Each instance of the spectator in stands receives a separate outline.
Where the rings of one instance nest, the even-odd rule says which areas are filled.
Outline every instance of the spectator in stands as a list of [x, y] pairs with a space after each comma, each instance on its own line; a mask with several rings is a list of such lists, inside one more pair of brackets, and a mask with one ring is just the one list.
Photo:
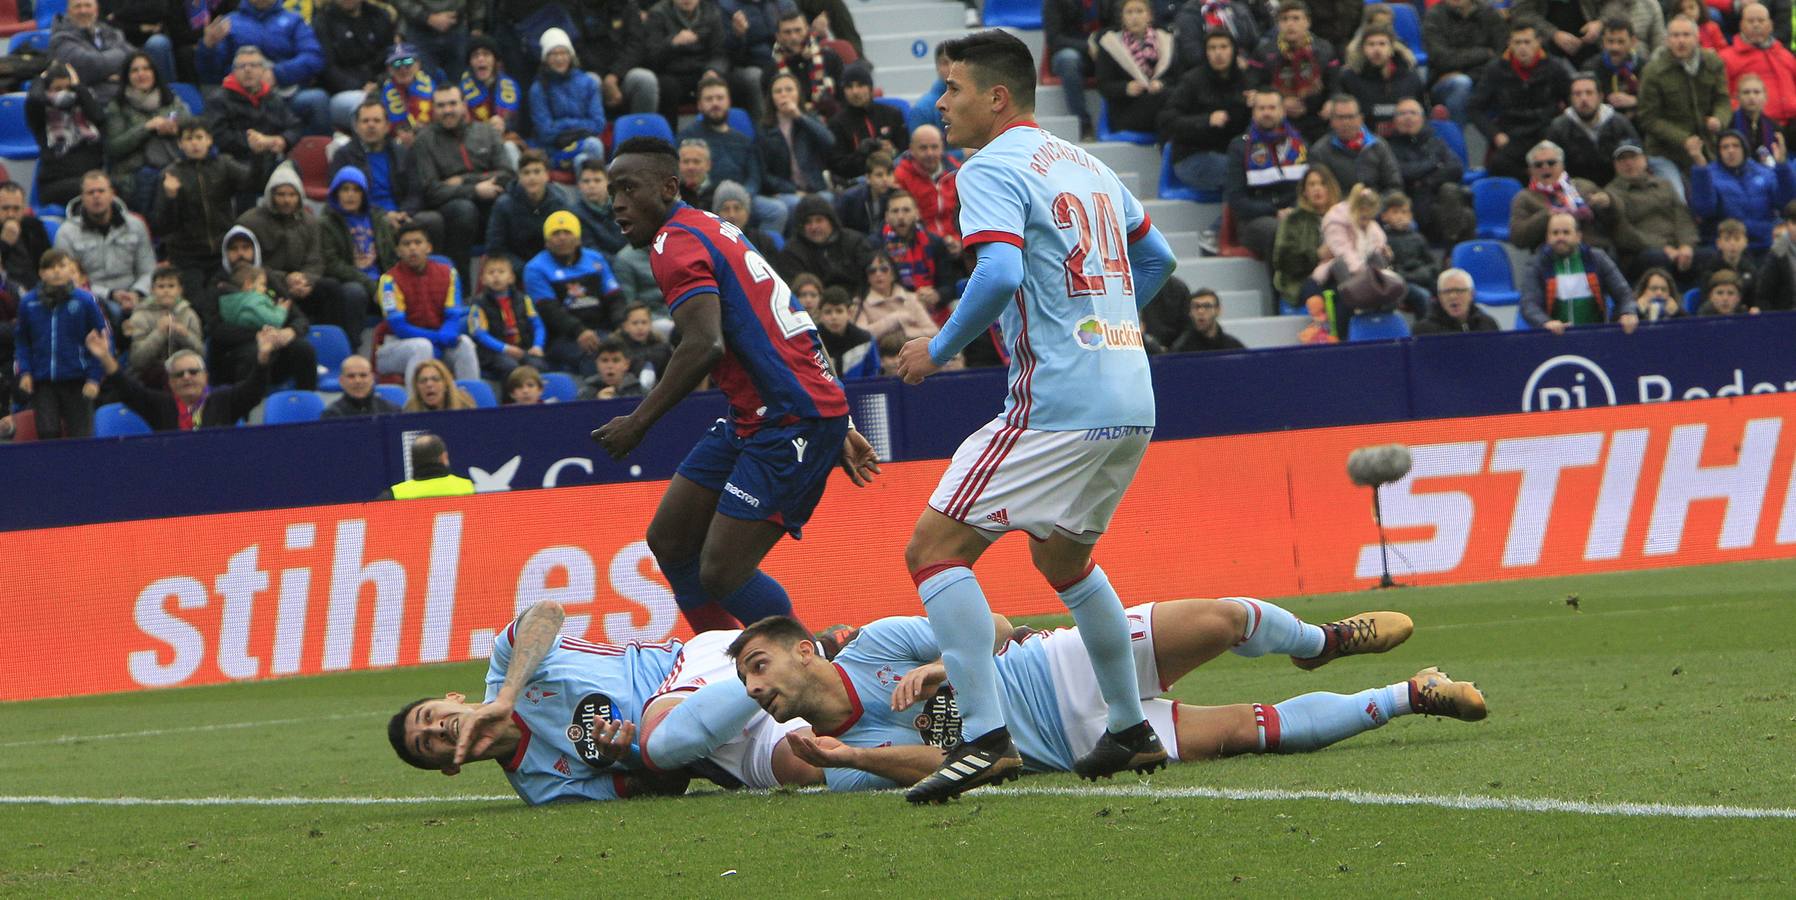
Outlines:
[[269, 269], [276, 294], [292, 299], [311, 320], [340, 327], [353, 338], [359, 335], [370, 307], [370, 298], [358, 282], [347, 285], [325, 276], [318, 218], [304, 204], [304, 187], [295, 166], [290, 162], [281, 164], [269, 178], [260, 204], [237, 219], [254, 234], [261, 249], [260, 265]]
[[385, 55], [385, 75], [376, 92], [383, 105], [394, 135], [401, 143], [410, 144], [417, 131], [430, 121], [435, 83], [431, 75], [422, 70], [418, 50], [410, 44], [400, 43], [389, 47]]
[[543, 403], [544, 384], [541, 372], [531, 365], [518, 365], [503, 380], [500, 401], [502, 405], [535, 405]]
[[[1250, 92], [1249, 75], [1238, 62], [1236, 41], [1225, 29], [1209, 33], [1198, 47], [1203, 63], [1195, 63], [1199, 56], [1184, 57], [1181, 62], [1190, 62], [1157, 115], [1156, 132], [1163, 141], [1173, 144], [1174, 171], [1181, 182], [1200, 191], [1217, 193], [1223, 190], [1227, 164], [1226, 150], [1233, 137], [1243, 132], [1250, 123], [1246, 99]], [[1185, 43], [1181, 34], [1180, 53], [1185, 53]]]
[[530, 149], [520, 156], [516, 179], [494, 205], [485, 239], [487, 259], [507, 254], [517, 268], [542, 251], [544, 244], [543, 226], [552, 213], [571, 209], [572, 198], [561, 186], [551, 183], [548, 158], [542, 150]]
[[[133, 50], [125, 36], [118, 28], [101, 20], [98, 0], [69, 0], [65, 11], [52, 23], [48, 55], [51, 60], [66, 64], [102, 105], [109, 102], [120, 88], [126, 60]], [[171, 78], [173, 70], [172, 49], [165, 46], [161, 51]]]
[[[1182, 65], [1193, 66], [1208, 56], [1209, 38], [1225, 33], [1237, 51], [1243, 47], [1250, 53], [1257, 45], [1261, 36], [1271, 26], [1270, 7], [1238, 0], [1210, 0], [1201, 3], [1175, 2], [1176, 12], [1170, 25], [1175, 38], [1175, 52]], [[1164, 28], [1168, 24], [1157, 14], [1154, 20]]]
[[725, 24], [725, 45], [731, 69], [731, 76], [739, 80], [741, 88], [737, 91], [752, 114], [759, 105], [761, 80], [774, 68], [773, 52], [777, 38], [779, 21], [784, 13], [795, 8], [789, 0], [720, 0], [719, 5]]
[[619, 115], [656, 112], [659, 107], [659, 82], [651, 64], [656, 58], [648, 47], [648, 32], [643, 11], [635, 0], [584, 0], [580, 7], [585, 13], [579, 54], [593, 64], [591, 71], [600, 76], [604, 103], [608, 112]]
[[1796, 174], [1788, 164], [1786, 147], [1780, 134], [1771, 166], [1748, 157], [1745, 136], [1731, 129], [1722, 134], [1718, 142], [1717, 160], [1708, 164], [1699, 149], [1692, 153], [1690, 209], [1702, 223], [1705, 235], [1715, 235], [1716, 223], [1729, 217], [1745, 222], [1752, 249], [1761, 250], [1769, 247], [1773, 228], [1784, 205], [1796, 199]]
[[1480, 128], [1489, 136], [1491, 149], [1486, 161], [1491, 175], [1525, 179], [1527, 150], [1544, 138], [1548, 127], [1564, 106], [1573, 72], [1563, 59], [1546, 55], [1542, 50], [1535, 25], [1530, 19], [1511, 22], [1508, 48], [1503, 57], [1488, 64], [1478, 79], [1470, 107]]
[[430, 231], [433, 245], [446, 242], [444, 217], [438, 212], [423, 209], [424, 198], [413, 162], [413, 149], [391, 138], [391, 128], [382, 100], [370, 97], [357, 108], [352, 140], [338, 148], [331, 162], [333, 178], [346, 167], [353, 167], [365, 175], [369, 206], [382, 214], [391, 229], [395, 229], [416, 220]]
[[[236, 51], [231, 73], [223, 79], [221, 91], [216, 92], [208, 103], [205, 114], [211, 124], [210, 134], [219, 153], [249, 164], [260, 180], [273, 170], [299, 140], [302, 130], [301, 119], [287, 103], [271, 78], [267, 60], [258, 46], [246, 45]], [[327, 102], [322, 101], [318, 115], [328, 117]]]
[[715, 183], [710, 180], [711, 158], [709, 145], [701, 139], [687, 139], [677, 150], [679, 181], [682, 201], [703, 210], [713, 211]]
[[959, 254], [961, 237], [958, 220], [958, 199], [954, 182], [961, 163], [944, 153], [943, 133], [932, 126], [924, 126], [912, 134], [909, 148], [899, 159], [893, 175], [898, 186], [913, 197], [917, 204], [920, 221], [929, 232], [943, 238], [952, 254]]
[[608, 176], [603, 159], [589, 158], [580, 167], [577, 186], [580, 199], [571, 207], [581, 222], [582, 244], [607, 254], [616, 254], [625, 249], [627, 244], [621, 230], [616, 223], [608, 190]]
[[1389, 246], [1391, 266], [1409, 285], [1406, 307], [1418, 317], [1429, 309], [1429, 299], [1441, 268], [1441, 259], [1416, 228], [1410, 198], [1401, 192], [1391, 192], [1383, 198], [1379, 220]]
[[1428, 7], [1423, 24], [1424, 43], [1428, 56], [1434, 101], [1445, 107], [1453, 121], [1466, 125], [1476, 79], [1506, 51], [1508, 28], [1503, 14], [1485, 0], [1442, 0]]
[[1728, 127], [1739, 132], [1746, 137], [1749, 155], [1763, 164], [1772, 165], [1776, 146], [1780, 133], [1778, 124], [1763, 113], [1766, 101], [1766, 90], [1763, 80], [1755, 74], [1745, 74], [1737, 82], [1735, 95], [1738, 105]]
[[789, 279], [802, 272], [815, 273], [825, 286], [840, 286], [854, 294], [866, 290], [866, 273], [874, 254], [864, 234], [841, 229], [829, 200], [814, 195], [801, 200], [795, 212], [795, 232], [774, 264], [781, 275]]
[[375, 358], [380, 374], [402, 374], [417, 398], [416, 376], [421, 366], [441, 356], [452, 364], [457, 378], [478, 379], [480, 370], [474, 342], [466, 332], [467, 312], [455, 268], [431, 258], [432, 249], [426, 229], [414, 222], [401, 227], [398, 233], [398, 254], [400, 262], [382, 276], [377, 289], [389, 334]]
[[[323, 58], [323, 67], [319, 75], [319, 86], [330, 95], [329, 116], [331, 127], [351, 131], [356, 110], [366, 96], [376, 91], [384, 75], [383, 66], [396, 39], [396, 17], [390, 6], [365, 0], [312, 0], [315, 4], [311, 24]], [[423, 98], [427, 103], [430, 98], [427, 92]]]
[[1599, 9], [1601, 0], [1579, 0], [1575, 2], [1550, 2], [1546, 0], [1516, 0], [1511, 6], [1511, 22], [1525, 21], [1533, 23], [1543, 49], [1577, 68], [1597, 52], [1596, 44], [1600, 37]]
[[1366, 127], [1358, 100], [1350, 95], [1340, 94], [1327, 105], [1331, 134], [1311, 145], [1309, 159], [1311, 165], [1330, 169], [1340, 184], [1348, 186], [1363, 184], [1380, 193], [1403, 188], [1401, 171], [1389, 146]]
[[1649, 268], [1634, 287], [1640, 316], [1644, 322], [1656, 322], [1685, 315], [1677, 283], [1670, 273], [1660, 268]]
[[941, 330], [932, 318], [928, 307], [918, 299], [916, 293], [897, 280], [892, 260], [883, 253], [876, 253], [865, 268], [866, 287], [858, 302], [859, 309], [856, 324], [867, 331], [879, 345], [881, 357], [895, 367], [897, 354], [907, 340], [932, 337]]
[[[1362, 15], [1367, 4], [1363, 2], [1356, 3], [1351, 0], [1319, 0], [1308, 5], [1309, 31], [1328, 42], [1338, 50], [1343, 48], [1362, 21]], [[1281, 9], [1288, 4], [1281, 4]]]
[[551, 213], [544, 225], [545, 248], [525, 265], [524, 289], [546, 325], [549, 341], [546, 348], [548, 359], [559, 369], [570, 372], [589, 372], [603, 337], [620, 324], [625, 300], [622, 289], [602, 254], [582, 245], [580, 221], [569, 212]]
[[942, 303], [945, 298], [954, 296], [955, 283], [961, 275], [960, 267], [942, 239], [930, 233], [920, 222], [915, 200], [902, 191], [896, 191], [888, 200], [884, 222], [873, 244], [875, 250], [888, 256], [895, 266], [894, 276], [900, 285], [916, 293], [925, 307], [933, 309]]
[[1314, 141], [1328, 129], [1328, 123], [1323, 117], [1323, 107], [1340, 63], [1333, 43], [1312, 33], [1309, 7], [1301, 0], [1293, 0], [1279, 5], [1276, 34], [1265, 36], [1256, 50], [1251, 65], [1258, 68], [1261, 85], [1279, 94], [1286, 117], [1308, 141]]
[[241, 80], [242, 49], [256, 47], [271, 68], [273, 89], [306, 127], [307, 133], [324, 134], [329, 132], [329, 97], [324, 90], [312, 86], [325, 66], [324, 55], [311, 26], [297, 13], [286, 10], [279, 0], [247, 0], [233, 12], [209, 21], [194, 56], [201, 79], [210, 82], [226, 78], [228, 65]]
[[540, 38], [542, 66], [528, 92], [532, 126], [539, 144], [549, 149], [558, 168], [575, 169], [583, 158], [605, 154], [602, 135], [607, 127], [600, 79], [581, 68], [568, 35], [561, 28], [549, 28]]
[[142, 220], [128, 212], [104, 172], [91, 171], [82, 179], [81, 197], [68, 203], [66, 218], [55, 239], [55, 246], [69, 255], [86, 275], [88, 288], [106, 307], [110, 320], [119, 321], [126, 317], [148, 296], [156, 266], [155, 250], [149, 230]]
[[1571, 81], [1570, 105], [1549, 126], [1546, 139], [1560, 146], [1565, 154], [1565, 167], [1571, 177], [1599, 184], [1606, 183], [1614, 177], [1613, 156], [1620, 145], [1638, 143], [1640, 138], [1632, 122], [1602, 100], [1595, 75], [1580, 74]]
[[1103, 25], [1099, 3], [1080, 0], [1046, 0], [1042, 3], [1043, 53], [1047, 58], [1047, 67], [1061, 83], [1067, 109], [1078, 119], [1081, 142], [1095, 141], [1095, 128], [1085, 100], [1086, 81], [1095, 73], [1095, 60], [1092, 53], [1092, 41]]
[[1782, 220], [1774, 230], [1772, 246], [1759, 267], [1756, 278], [1758, 306], [1763, 309], [1789, 310], [1796, 301], [1796, 201], [1785, 205], [1782, 214]]
[[810, 19], [810, 31], [820, 40], [834, 39], [847, 42], [859, 56], [864, 56], [866, 52], [848, 6], [845, 0], [797, 0], [798, 10]]
[[[680, 106], [695, 101], [698, 83], [707, 75], [724, 76], [729, 72], [722, 17], [716, 4], [702, 0], [660, 0], [646, 12], [643, 40], [658, 80], [658, 104], [661, 115], [671, 123], [677, 121]], [[838, 59], [836, 73], [841, 69]]]
[[[221, 314], [220, 297], [236, 289], [230, 283], [231, 272], [241, 265], [261, 266], [261, 247], [253, 232], [243, 226], [232, 226], [221, 241], [221, 266], [208, 277], [201, 276], [201, 292], [186, 294], [200, 315], [211, 348], [207, 354], [213, 368], [223, 379], [235, 381], [250, 377], [257, 355], [256, 330], [225, 322]], [[317, 383], [316, 353], [306, 336], [310, 329], [310, 322], [296, 305], [288, 310], [285, 324], [277, 329], [276, 341], [269, 360], [270, 376], [274, 383], [292, 381], [297, 389], [313, 390]], [[187, 281], [189, 273], [183, 272], [183, 281]]]
[[[1298, 290], [1307, 302], [1310, 297], [1332, 288], [1338, 291], [1352, 278], [1368, 268], [1380, 269], [1389, 268], [1390, 251], [1388, 241], [1378, 219], [1381, 201], [1376, 191], [1364, 185], [1354, 185], [1348, 192], [1346, 198], [1329, 209], [1322, 217], [1322, 242], [1317, 251], [1317, 264], [1310, 274], [1309, 281]], [[1353, 311], [1347, 302], [1335, 302], [1335, 335], [1347, 335], [1347, 321]]]
[[1412, 334], [1419, 336], [1501, 330], [1499, 325], [1474, 299], [1475, 286], [1471, 275], [1463, 269], [1451, 268], [1440, 273], [1437, 282], [1437, 303], [1432, 305], [1427, 315], [1419, 319], [1412, 327]]
[[1725, 219], [1716, 226], [1715, 251], [1705, 257], [1706, 268], [1700, 271], [1699, 284], [1706, 284], [1715, 273], [1725, 270], [1733, 273], [1744, 304], [1757, 307], [1757, 274], [1760, 267], [1753, 253], [1749, 251], [1746, 225], [1735, 219]]
[[841, 105], [828, 124], [834, 137], [834, 160], [831, 169], [838, 182], [845, 184], [866, 174], [867, 159], [876, 152], [894, 156], [908, 149], [909, 135], [905, 128], [904, 115], [891, 106], [874, 101], [872, 67], [864, 61], [858, 61], [844, 68], [841, 86]]
[[465, 68], [458, 80], [462, 88], [467, 115], [472, 121], [492, 127], [505, 140], [508, 147], [515, 147], [520, 140], [516, 134], [520, 120], [518, 109], [524, 98], [523, 90], [512, 76], [504, 71], [496, 42], [488, 36], [478, 35], [471, 38]]
[[794, 296], [806, 312], [814, 316], [817, 314], [824, 289], [821, 280], [811, 273], [803, 272], [788, 280]]
[[1613, 154], [1616, 177], [1604, 188], [1617, 204], [1614, 238], [1626, 270], [1636, 272], [1655, 267], [1672, 271], [1684, 282], [1692, 283], [1696, 273], [1707, 265], [1701, 259], [1712, 251], [1697, 248], [1697, 229], [1689, 211], [1666, 182], [1649, 171], [1644, 153], [1638, 144], [1629, 143], [1618, 147]]
[[1458, 156], [1428, 124], [1422, 103], [1412, 97], [1398, 101], [1391, 135], [1385, 139], [1402, 175], [1403, 189], [1412, 199], [1414, 214], [1420, 229], [1436, 243], [1453, 244], [1470, 237], [1475, 226], [1466, 191], [1462, 184], [1463, 165]]
[[338, 380], [342, 391], [341, 396], [326, 407], [321, 418], [331, 418], [398, 413], [400, 408], [384, 398], [375, 389], [375, 382], [372, 364], [366, 358], [359, 355], [351, 355], [342, 361], [338, 376]]
[[748, 192], [740, 185], [732, 181], [723, 181], [716, 185], [713, 198], [717, 215], [737, 227], [748, 241], [765, 257], [770, 260], [782, 249], [784, 243], [767, 231], [753, 228], [750, 222], [750, 204]]
[[1519, 314], [1530, 326], [1561, 335], [1567, 327], [1615, 321], [1630, 335], [1639, 323], [1633, 292], [1607, 253], [1583, 242], [1578, 219], [1569, 213], [1557, 212], [1550, 214], [1546, 242], [1532, 258], [1520, 283], [1521, 296]]
[[455, 378], [448, 365], [439, 359], [430, 358], [419, 362], [409, 390], [409, 397], [403, 412], [444, 411], [472, 409], [478, 405], [467, 391], [455, 383]]
[[1654, 48], [1643, 48], [1638, 40], [1632, 22], [1626, 18], [1612, 16], [1603, 20], [1602, 30], [1602, 52], [1592, 61], [1591, 76], [1596, 80], [1598, 92], [1604, 103], [1631, 119], [1637, 110], [1642, 76]]
[[1122, 0], [1118, 27], [1107, 31], [1097, 40], [1095, 71], [1098, 89], [1106, 104], [1110, 130], [1154, 133], [1158, 117], [1182, 68], [1182, 63], [1175, 58], [1174, 41], [1171, 33], [1154, 27], [1148, 0]]
[[140, 51], [131, 54], [125, 64], [125, 80], [122, 90], [105, 109], [105, 150], [113, 183], [130, 210], [147, 216], [153, 207], [156, 184], [160, 170], [182, 158], [176, 136], [180, 119], [189, 115], [190, 110], [163, 82], [148, 53]]
[[186, 431], [210, 427], [229, 427], [244, 419], [266, 397], [271, 379], [270, 361], [284, 340], [281, 330], [263, 329], [255, 334], [255, 364], [243, 379], [233, 384], [211, 386], [204, 358], [192, 351], [178, 351], [165, 362], [168, 391], [149, 389], [129, 372], [121, 369], [101, 333], [90, 333], [87, 338], [87, 352], [96, 358], [126, 407], [137, 413], [155, 431]]
[[1587, 240], [1611, 252], [1615, 243], [1611, 237], [1616, 223], [1617, 210], [1611, 196], [1588, 179], [1574, 178], [1564, 170], [1565, 153], [1556, 143], [1542, 140], [1529, 151], [1528, 160], [1531, 177], [1526, 188], [1512, 198], [1510, 216], [1510, 243], [1524, 250], [1537, 249], [1547, 238], [1547, 219], [1551, 214], [1565, 212], [1578, 220]]
[[14, 334], [18, 391], [30, 395], [39, 439], [85, 437], [93, 434], [93, 404], [103, 378], [102, 359], [83, 338], [94, 333], [103, 349], [108, 346], [109, 326], [96, 298], [76, 285], [76, 263], [66, 252], [52, 249], [40, 259], [38, 287], [23, 297]]
[[151, 219], [154, 231], [161, 240], [169, 261], [183, 272], [185, 296], [196, 299], [207, 291], [206, 274], [212, 271], [225, 237], [234, 224], [233, 196], [254, 190], [259, 178], [249, 166], [227, 155], [212, 155], [213, 142], [210, 124], [203, 118], [189, 118], [178, 121], [176, 135], [183, 159], [164, 169], [158, 179]]
[[1731, 45], [1720, 53], [1728, 74], [1728, 90], [1731, 95], [1736, 93], [1739, 79], [1747, 73], [1759, 75], [1767, 89], [1768, 99], [1765, 112], [1777, 121], [1788, 122], [1796, 117], [1796, 55], [1774, 35], [1770, 13], [1763, 3], [1753, 2], [1742, 8], [1738, 34]]
[[417, 47], [433, 79], [446, 81], [456, 67], [466, 60], [470, 29], [485, 21], [487, 4], [484, 0], [396, 0], [395, 5], [400, 17], [401, 31], [404, 38]]
[[946, 80], [949, 67], [947, 56], [947, 42], [936, 42], [934, 60], [937, 76], [931, 87], [913, 102], [909, 113], [906, 118], [906, 135], [910, 134], [923, 125], [932, 125], [938, 128], [942, 125], [939, 112], [934, 106], [946, 90]]
[[879, 345], [868, 331], [852, 322], [851, 301], [846, 292], [838, 288], [833, 288], [819, 302], [815, 317], [820, 338], [838, 376], [845, 381], [875, 377], [882, 373]]
[[632, 302], [626, 306], [622, 322], [614, 336], [624, 348], [630, 359], [631, 370], [647, 385], [666, 370], [672, 354], [672, 346], [655, 332], [652, 311], [648, 303]]
[[5, 282], [14, 286], [13, 293], [34, 288], [38, 282], [38, 265], [44, 252], [50, 249], [51, 242], [46, 228], [27, 203], [25, 189], [14, 181], [0, 182], [0, 263], [4, 267]]
[[80, 79], [78, 73], [64, 62], [53, 63], [29, 90], [25, 104], [27, 124], [38, 143], [38, 164], [35, 175], [38, 203], [48, 206], [64, 206], [79, 194], [84, 173], [103, 168], [105, 159], [103, 134], [104, 106]]
[[717, 183], [729, 181], [739, 184], [750, 193], [752, 220], [771, 231], [783, 233], [789, 212], [785, 204], [771, 197], [762, 197], [764, 166], [759, 146], [754, 137], [730, 127], [731, 94], [728, 83], [722, 78], [708, 77], [701, 80], [697, 89], [699, 116], [678, 134], [681, 144], [693, 139], [702, 140], [708, 145], [712, 180]]
[[1703, 303], [1696, 312], [1697, 316], [1711, 316], [1756, 315], [1760, 311], [1744, 300], [1742, 288], [1736, 273], [1725, 269], [1716, 272], [1708, 279]]
[[1350, 52], [1348, 65], [1341, 70], [1338, 79], [1338, 90], [1355, 98], [1373, 133], [1387, 138], [1392, 132], [1398, 102], [1405, 99], [1421, 101], [1424, 96], [1424, 84], [1414, 68], [1413, 55], [1401, 48], [1393, 31], [1385, 26], [1375, 26], [1367, 29], [1363, 36], [1360, 51], [1362, 59], [1355, 59]]
[[515, 178], [515, 168], [503, 150], [504, 142], [490, 126], [471, 127], [466, 115], [459, 85], [443, 84], [436, 88], [431, 123], [422, 130], [412, 148], [425, 207], [442, 214], [446, 255], [461, 269], [467, 269], [475, 237], [485, 233], [485, 222], [493, 205]]
[[581, 395], [581, 399], [611, 399], [643, 396], [646, 392], [636, 375], [631, 371], [629, 358], [622, 344], [613, 337], [603, 341], [596, 355], [595, 374], [586, 379], [586, 386]]
[[[790, 210], [796, 206], [800, 196], [825, 190], [828, 186], [823, 177], [834, 150], [834, 137], [822, 121], [801, 108], [799, 82], [792, 74], [781, 72], [771, 76], [768, 89], [767, 115], [759, 131], [758, 142], [766, 171], [763, 193], [780, 199]], [[915, 150], [916, 138], [913, 134], [911, 148]]]
[[844, 64], [834, 51], [822, 46], [819, 35], [806, 26], [802, 14], [788, 11], [782, 17], [778, 27], [776, 45], [773, 51], [773, 73], [792, 75], [798, 84], [800, 106], [805, 111], [827, 121], [839, 107], [839, 94]]
[[1232, 213], [1240, 242], [1260, 260], [1271, 260], [1280, 222], [1294, 210], [1301, 181], [1309, 170], [1308, 147], [1302, 133], [1286, 118], [1286, 101], [1276, 89], [1254, 93], [1251, 103], [1252, 122], [1246, 132], [1231, 141], [1227, 153], [1227, 174], [1224, 200]]
[[324, 277], [340, 285], [348, 325], [344, 328], [352, 346], [358, 344], [372, 300], [376, 295], [380, 276], [397, 263], [395, 232], [387, 217], [369, 204], [365, 175], [357, 168], [345, 167], [338, 170], [329, 187], [329, 197], [320, 219], [319, 238]]
[[286, 320], [292, 301], [288, 299], [277, 300], [269, 291], [267, 270], [257, 266], [239, 265], [230, 273], [232, 290], [219, 297], [220, 316], [225, 323], [254, 330], [280, 327]]
[[1178, 353], [1243, 350], [1247, 349], [1239, 339], [1225, 332], [1219, 322], [1221, 303], [1219, 295], [1212, 289], [1203, 286], [1191, 294], [1187, 308], [1188, 324], [1167, 349], [1167, 352]]
[[836, 192], [834, 201], [839, 220], [845, 228], [870, 233], [885, 217], [885, 208], [896, 189], [893, 156], [880, 152], [868, 156], [866, 178], [842, 191]]
[[[127, 43], [149, 54], [163, 83], [177, 81], [177, 70], [191, 71], [192, 50], [199, 37], [194, 24], [189, 18], [187, 5], [161, 0], [114, 0], [105, 7], [104, 20], [122, 32]], [[182, 58], [177, 67], [177, 54]]]
[[1654, 55], [1643, 74], [1636, 120], [1644, 130], [1649, 167], [1684, 200], [1684, 173], [1689, 170], [1693, 152], [1714, 153], [1714, 139], [1732, 110], [1724, 64], [1716, 54], [1699, 46], [1694, 21], [1684, 17], [1674, 18], [1668, 26], [1665, 52]]
[[491, 380], [505, 381], [514, 370], [526, 363], [540, 365], [544, 359], [546, 336], [543, 322], [528, 298], [519, 287], [513, 263], [506, 255], [487, 256], [481, 272], [481, 288], [469, 304], [469, 332], [475, 340], [482, 376]]

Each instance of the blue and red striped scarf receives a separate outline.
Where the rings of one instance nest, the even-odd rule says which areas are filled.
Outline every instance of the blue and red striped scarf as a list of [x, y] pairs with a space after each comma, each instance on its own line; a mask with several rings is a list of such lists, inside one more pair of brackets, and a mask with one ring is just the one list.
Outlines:
[[891, 226], [885, 226], [881, 233], [881, 239], [887, 254], [893, 262], [895, 276], [906, 288], [914, 291], [923, 288], [936, 286], [935, 262], [929, 252], [930, 236], [922, 225], [918, 224], [913, 228], [911, 237], [907, 240], [899, 236]]

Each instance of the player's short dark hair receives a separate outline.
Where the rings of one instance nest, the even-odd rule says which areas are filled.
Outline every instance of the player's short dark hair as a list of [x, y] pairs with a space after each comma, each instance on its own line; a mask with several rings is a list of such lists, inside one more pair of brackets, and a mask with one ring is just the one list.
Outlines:
[[429, 229], [414, 218], [399, 227], [394, 237], [395, 244], [401, 242], [407, 234], [416, 232], [424, 236], [426, 242], [430, 243], [430, 236]]
[[949, 61], [965, 64], [972, 72], [978, 88], [983, 89], [1002, 84], [1008, 89], [1016, 105], [1023, 110], [1033, 110], [1035, 105], [1036, 73], [1035, 61], [1028, 45], [1013, 35], [997, 29], [989, 29], [946, 42]]
[[832, 286], [823, 290], [818, 306], [820, 310], [823, 306], [840, 306], [846, 308], [852, 306], [852, 298], [846, 289], [840, 286]]
[[750, 642], [764, 638], [786, 646], [814, 639], [811, 634], [796, 618], [781, 615], [767, 617], [748, 625], [725, 650], [726, 656], [733, 660], [737, 659]]
[[654, 166], [668, 176], [678, 172], [678, 152], [671, 143], [661, 138], [648, 136], [640, 136], [628, 139], [618, 146], [613, 153], [613, 160], [628, 155], [637, 155], [649, 157]]
[[429, 771], [438, 771], [440, 767], [432, 765], [416, 756], [406, 739], [405, 731], [407, 721], [416, 707], [434, 698], [425, 697], [407, 703], [389, 720], [388, 731], [389, 741], [400, 759], [413, 767]]

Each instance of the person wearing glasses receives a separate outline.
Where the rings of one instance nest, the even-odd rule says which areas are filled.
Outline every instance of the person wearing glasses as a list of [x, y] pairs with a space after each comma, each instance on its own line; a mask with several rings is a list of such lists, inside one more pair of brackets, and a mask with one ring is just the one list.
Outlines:
[[1220, 299], [1218, 294], [1210, 288], [1200, 288], [1191, 295], [1188, 308], [1189, 325], [1167, 350], [1173, 353], [1242, 350], [1248, 349], [1239, 339], [1226, 333], [1220, 325]]
[[205, 27], [195, 51], [195, 66], [202, 82], [215, 83], [232, 75], [241, 80], [244, 76], [244, 50], [254, 47], [262, 58], [268, 89], [306, 125], [307, 134], [329, 134], [329, 95], [315, 84], [327, 61], [312, 26], [301, 15], [286, 8], [279, 0], [247, 0], [229, 14], [213, 18]]
[[154, 431], [184, 431], [210, 427], [228, 427], [245, 418], [264, 398], [269, 388], [269, 360], [289, 339], [284, 330], [263, 327], [256, 335], [256, 364], [245, 379], [233, 385], [211, 386], [204, 357], [190, 350], [177, 351], [164, 363], [168, 377], [168, 391], [149, 388], [120, 366], [105, 335], [96, 330], [89, 332], [84, 342], [88, 353], [98, 360], [106, 378], [111, 381], [125, 406], [143, 418]]
[[1451, 268], [1441, 273], [1437, 282], [1437, 303], [1431, 304], [1428, 314], [1412, 325], [1412, 334], [1420, 336], [1501, 330], [1500, 325], [1475, 302], [1475, 284], [1469, 272], [1459, 268]]
[[1567, 213], [1577, 220], [1586, 242], [1599, 247], [1613, 256], [1615, 244], [1612, 235], [1618, 220], [1618, 209], [1610, 194], [1589, 180], [1570, 176], [1565, 170], [1565, 152], [1558, 144], [1543, 140], [1530, 149], [1527, 159], [1530, 174], [1526, 188], [1512, 198], [1510, 218], [1510, 243], [1531, 253], [1546, 243], [1548, 219], [1554, 214]]
[[[210, 132], [219, 155], [248, 164], [257, 175], [258, 186], [297, 143], [302, 134], [302, 120], [277, 91], [267, 59], [257, 46], [245, 46], [236, 52], [231, 74], [224, 78], [221, 90], [207, 102], [206, 117], [211, 125]], [[254, 203], [254, 193], [247, 196], [246, 208]]]

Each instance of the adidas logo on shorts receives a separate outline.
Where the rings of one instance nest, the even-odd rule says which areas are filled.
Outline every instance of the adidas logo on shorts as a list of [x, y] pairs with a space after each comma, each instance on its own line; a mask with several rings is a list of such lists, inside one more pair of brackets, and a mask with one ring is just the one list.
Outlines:
[[1008, 527], [1010, 524], [1006, 508], [1000, 508], [1000, 509], [985, 516], [986, 520], [991, 521], [1003, 526]]

